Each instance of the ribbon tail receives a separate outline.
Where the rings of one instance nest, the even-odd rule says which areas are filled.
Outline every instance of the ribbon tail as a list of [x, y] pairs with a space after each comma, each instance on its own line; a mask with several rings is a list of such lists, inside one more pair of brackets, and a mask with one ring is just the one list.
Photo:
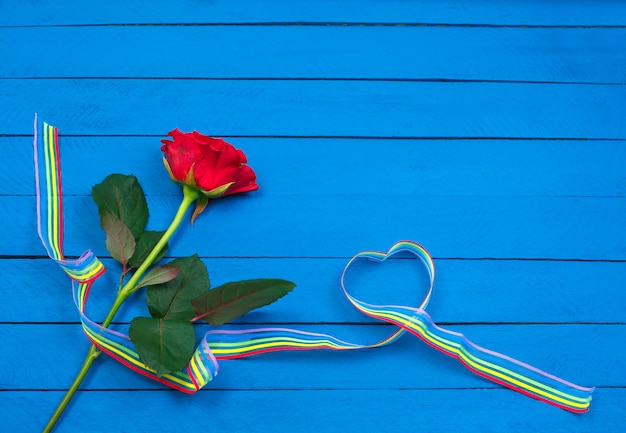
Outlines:
[[504, 355], [483, 348], [473, 343], [462, 334], [442, 328], [436, 325], [425, 311], [399, 307], [394, 307], [374, 312], [370, 311], [371, 316], [396, 325], [400, 328], [388, 338], [375, 344], [363, 345], [341, 340], [329, 335], [284, 328], [265, 328], [238, 330], [214, 330], [207, 333], [203, 340], [211, 349], [217, 360], [237, 359], [251, 356], [280, 351], [331, 350], [343, 351], [378, 347], [393, 343], [405, 332], [409, 332], [439, 351], [458, 360], [469, 370], [482, 377], [523, 394], [571, 412], [582, 413], [588, 410], [594, 388], [581, 387], [556, 377], [531, 366]]
[[387, 321], [397, 324], [416, 336], [430, 346], [458, 360], [469, 370], [482, 377], [525, 395], [571, 412], [580, 413], [588, 411], [594, 389], [580, 386], [571, 383], [529, 365], [507, 356], [481, 347], [473, 343], [462, 334], [439, 327], [424, 310], [415, 311], [411, 309], [404, 311], [399, 310], [386, 312]]
[[[458, 360], [471, 371], [487, 379], [528, 396], [572, 412], [580, 413], [588, 411], [594, 389], [578, 386], [549, 374], [529, 365], [504, 355], [482, 348], [469, 340], [462, 334], [438, 327], [425, 310], [432, 293], [435, 271], [432, 259], [426, 250], [420, 245], [410, 241], [401, 241], [396, 244], [386, 253], [372, 251], [357, 254], [347, 265], [341, 277], [341, 284], [345, 295], [355, 308], [375, 319], [394, 324], [419, 338], [432, 347]], [[363, 302], [350, 295], [345, 286], [346, 271], [354, 260], [361, 258], [377, 261], [382, 261], [398, 252], [408, 252], [419, 258], [425, 266], [430, 276], [430, 287], [419, 308], [390, 305], [374, 305]]]

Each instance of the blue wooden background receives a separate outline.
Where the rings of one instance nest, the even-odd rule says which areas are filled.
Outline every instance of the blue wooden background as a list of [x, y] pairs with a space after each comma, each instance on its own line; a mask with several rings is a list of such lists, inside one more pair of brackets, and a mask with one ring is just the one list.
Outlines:
[[[424, 243], [435, 257], [438, 275], [429, 312], [437, 321], [490, 349], [500, 351], [579, 384], [597, 386], [589, 414], [574, 415], [520, 395], [479, 378], [410, 336], [388, 348], [358, 353], [284, 353], [222, 363], [220, 375], [196, 396], [184, 395], [136, 375], [110, 359], [101, 356], [58, 427], [58, 432], [171, 432], [195, 429], [225, 432], [399, 431], [576, 432], [618, 431], [626, 424], [626, 292], [626, 3], [615, 1], [307, 1], [67, 1], [5, 0], [0, 3], [0, 145], [4, 155], [0, 176], [0, 270], [3, 277], [0, 316], [0, 425], [5, 432], [40, 431], [70, 383], [87, 349], [65, 275], [46, 257], [36, 235], [31, 125], [35, 111], [60, 128], [66, 211], [66, 252], [74, 256], [91, 247], [112, 269], [94, 290], [89, 315], [101, 321], [114, 296], [115, 266], [107, 256], [90, 188], [110, 172], [135, 173], [143, 184], [152, 211], [150, 228], [162, 229], [174, 213], [181, 194], [162, 169], [159, 140], [174, 127], [223, 137], [246, 152], [262, 188], [256, 193], [216, 201], [194, 226], [183, 228], [170, 249], [171, 257], [199, 252], [215, 285], [232, 280], [272, 276], [294, 280], [299, 286], [287, 298], [245, 318], [233, 327], [263, 324], [290, 325], [368, 342], [391, 330], [353, 311], [339, 292], [338, 277], [349, 256], [366, 249], [384, 250], [400, 238]], [[406, 261], [366, 269], [352, 281], [355, 293], [369, 301], [417, 304], [425, 289], [425, 275]], [[140, 294], [123, 308], [114, 327], [121, 329], [145, 310]]]

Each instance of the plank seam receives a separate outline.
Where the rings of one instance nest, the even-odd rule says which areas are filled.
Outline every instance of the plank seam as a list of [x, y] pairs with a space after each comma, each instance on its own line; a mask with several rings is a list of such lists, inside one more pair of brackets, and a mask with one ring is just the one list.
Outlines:
[[145, 77], [123, 76], [108, 76], [104, 77], [92, 76], [8, 76], [6, 77], [0, 77], [0, 80], [110, 80], [165, 80], [170, 81], [174, 80], [187, 81], [300, 81], [323, 82], [327, 81], [350, 82], [392, 82], [415, 83], [476, 83], [499, 84], [529, 84], [552, 85], [573, 85], [606, 86], [625, 86], [626, 82], [578, 81], [521, 80], [473, 79], [463, 79], [439, 77], [435, 78], [402, 78], [358, 77], [192, 77], [178, 76], [174, 77], [150, 76]]
[[459, 28], [506, 28], [529, 29], [625, 29], [626, 25], [621, 24], [617, 25], [598, 24], [588, 25], [554, 24], [498, 24], [476, 23], [443, 23], [411, 22], [407, 23], [399, 22], [337, 22], [333, 21], [327, 22], [305, 21], [269, 21], [267, 22], [226, 22], [204, 23], [199, 22], [181, 23], [117, 23], [105, 24], [101, 23], [63, 24], [36, 24], [14, 25], [0, 25], [0, 28], [46, 28], [69, 27], [296, 27], [300, 26], [315, 27], [436, 27]]
[[[398, 388], [326, 388], [256, 388], [252, 389], [242, 388], [205, 388], [197, 392], [260, 392], [332, 392], [359, 391], [370, 391], [377, 392], [382, 390], [403, 392], [408, 391], [508, 391], [507, 389], [495, 386], [493, 387], [484, 386], [482, 387], [422, 387], [418, 388], [414, 387]], [[156, 388], [101, 388], [79, 389], [77, 393], [102, 392], [162, 392], [175, 393], [178, 391], [172, 389]], [[36, 389], [20, 388], [11, 389], [3, 388], [0, 392], [65, 392], [67, 389], [59, 388], [40, 388]], [[626, 386], [620, 385], [597, 385], [595, 389], [626, 389]]]
[[[479, 321], [471, 322], [464, 321], [460, 322], [452, 321], [448, 322], [444, 321], [438, 321], [437, 324], [443, 326], [619, 326], [626, 325], [626, 322], [591, 322], [587, 321], [581, 322], [494, 322]], [[233, 322], [228, 325], [245, 326], [271, 325], [290, 326], [342, 326], [375, 327], [395, 327], [394, 325], [376, 322], [291, 322], [271, 321], [273, 322]], [[8, 321], [6, 322], [0, 322], [0, 326], [13, 326], [17, 325], [38, 326], [47, 326], [51, 325], [60, 326], [76, 326], [81, 325], [81, 322], [58, 322], [54, 321], [42, 322], [28, 321], [22, 322]], [[130, 322], [114, 322], [111, 324], [121, 326], [130, 325]], [[209, 326], [208, 324], [203, 326]]]
[[[604, 137], [606, 138], [566, 137], [520, 137], [476, 136], [472, 137], [460, 136], [380, 136], [354, 135], [241, 135], [220, 134], [216, 132], [209, 132], [210, 135], [225, 138], [281, 139], [326, 140], [332, 139], [351, 140], [397, 140], [430, 141], [574, 141], [597, 142], [607, 141], [610, 142], [625, 142], [626, 138]], [[63, 134], [63, 137], [72, 138], [163, 138], [165, 134]], [[0, 133], [0, 138], [33, 138], [32, 134], [4, 134]]]
[[[560, 262], [567, 263], [571, 262], [578, 263], [626, 263], [626, 259], [591, 259], [569, 258], [530, 258], [484, 257], [480, 258], [464, 257], [433, 257], [433, 260], [440, 261], [511, 261], [548, 262]], [[352, 257], [344, 256], [199, 256], [200, 259], [215, 260], [292, 260], [348, 260]], [[0, 255], [0, 260], [49, 260], [49, 257], [40, 255]], [[98, 257], [104, 260], [114, 260], [109, 256], [104, 255]], [[163, 259], [171, 259], [178, 257], [166, 255]], [[391, 260], [412, 260], [408, 258], [395, 258]], [[79, 257], [69, 255], [67, 259], [76, 259]]]

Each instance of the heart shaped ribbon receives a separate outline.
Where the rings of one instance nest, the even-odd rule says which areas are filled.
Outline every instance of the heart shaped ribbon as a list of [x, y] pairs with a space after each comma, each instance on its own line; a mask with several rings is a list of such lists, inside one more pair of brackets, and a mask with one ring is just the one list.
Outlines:
[[[129, 337], [125, 334], [103, 327], [89, 319], [84, 313], [91, 285], [106, 269], [90, 250], [76, 260], [65, 260], [63, 253], [62, 189], [57, 129], [35, 118], [34, 150], [38, 225], [39, 236], [50, 257], [56, 261], [72, 279], [73, 296], [85, 334], [91, 343], [126, 366], [144, 375], [183, 392], [192, 393], [200, 389], [219, 372], [217, 361], [244, 357], [282, 350], [353, 350], [378, 347], [390, 344], [408, 332], [432, 347], [458, 360], [469, 370], [487, 379], [526, 395], [569, 411], [581, 413], [588, 410], [594, 388], [582, 387], [563, 380], [512, 358], [480, 347], [470, 342], [464, 335], [437, 326], [425, 310], [431, 297], [435, 275], [433, 259], [422, 246], [412, 241], [402, 241], [395, 244], [386, 252], [368, 251], [359, 253], [350, 260], [342, 272], [340, 283], [344, 294], [351, 304], [361, 312], [375, 319], [397, 325], [397, 330], [384, 340], [371, 344], [359, 344], [343, 341], [332, 336], [284, 328], [261, 328], [242, 330], [212, 330], [204, 335], [187, 367], [177, 372], [158, 377], [153, 370], [143, 364]], [[356, 260], [382, 261], [404, 252], [421, 261], [428, 272], [430, 285], [425, 297], [418, 307], [369, 304], [354, 297], [346, 288], [346, 272]], [[39, 161], [39, 155], [43, 155], [43, 161]]]

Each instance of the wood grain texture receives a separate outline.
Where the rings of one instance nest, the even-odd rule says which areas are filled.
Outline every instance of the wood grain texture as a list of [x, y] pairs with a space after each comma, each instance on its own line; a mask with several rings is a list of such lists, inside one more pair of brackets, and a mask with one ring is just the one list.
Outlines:
[[[311, 195], [358, 195], [369, 194], [389, 196], [447, 196], [576, 197], [624, 197], [626, 193], [626, 173], [621, 169], [626, 163], [626, 146], [622, 141], [489, 140], [317, 139], [227, 138], [235, 147], [244, 149], [250, 165], [256, 171], [261, 193], [265, 195], [296, 195], [304, 191]], [[172, 183], [165, 174], [161, 161], [160, 142], [168, 131], [162, 130], [163, 137], [60, 137], [64, 192], [69, 195], [90, 195], [92, 185], [100, 182], [111, 172], [137, 175], [147, 196], [166, 195], [180, 197], [180, 188]], [[0, 137], [0, 148], [10, 149], [15, 161], [0, 171], [0, 195], [33, 195], [35, 190], [32, 168], [32, 137]]]
[[[61, 422], [59, 431], [90, 431], [94, 433], [117, 431], [152, 431], [175, 432], [180, 431], [181, 420], [196, 422], [199, 418], [215, 429], [232, 432], [266, 432], [269, 426], [276, 432], [292, 432], [295, 424], [301, 432], [333, 431], [380, 431], [391, 427], [398, 432], [415, 432], [415, 425], [429, 425], [429, 431], [443, 433], [462, 428], [466, 430], [498, 433], [504, 431], [535, 431], [543, 429], [561, 433], [599, 431], [617, 428], [626, 421], [621, 402], [626, 398], [624, 389], [601, 389], [597, 391], [598, 410], [582, 417], [578, 417], [528, 399], [524, 400], [508, 390], [486, 390], [480, 389], [436, 390], [290, 390], [265, 392], [252, 390], [240, 391], [209, 391], [193, 397], [170, 391], [153, 392], [149, 391], [97, 391], [79, 392], [67, 417]], [[6, 405], [13, 408], [11, 417], [7, 417], [6, 428], [29, 430], [37, 430], [47, 417], [38, 409], [49, 406], [62, 397], [62, 392], [12, 392], [2, 393]], [[132, 428], [125, 417], [113, 417], [107, 412], [128, 413], [128, 407], [133, 407], [134, 421]], [[172, 418], [171, 413], [153, 408], [169, 407], [178, 415]], [[251, 406], [255, 410], [241, 410]]]
[[626, 109], [626, 86], [549, 84], [329, 81], [237, 80], [233, 81], [189, 80], [78, 79], [38, 80], [17, 79], [0, 81], [0, 98], [13, 108], [0, 118], [0, 129], [5, 134], [32, 134], [32, 114], [36, 111], [54, 125], [62, 126], [65, 135], [163, 135], [163, 128], [197, 129], [214, 136], [312, 136], [383, 137], [456, 137], [626, 139], [626, 124], [621, 120]]
[[[465, 333], [473, 342], [520, 359], [579, 384], [597, 386], [590, 412], [578, 417], [496, 386], [408, 335], [385, 349], [348, 353], [282, 353], [222, 363], [220, 375], [195, 397], [168, 390], [102, 356], [59, 426], [58, 432], [180, 431], [194, 425], [222, 431], [386, 431], [575, 432], [618, 431], [626, 421], [624, 365], [626, 257], [626, 122], [625, 6], [623, 2], [491, 1], [330, 1], [251, 0], [102, 2], [8, 0], [0, 2], [0, 102], [0, 148], [6, 158], [0, 176], [0, 274], [4, 276], [1, 293], [0, 424], [6, 431], [39, 431], [69, 384], [88, 346], [79, 325], [67, 278], [44, 254], [35, 230], [35, 203], [32, 164], [32, 113], [60, 128], [66, 219], [66, 253], [75, 256], [92, 247], [110, 269], [94, 287], [87, 314], [101, 321], [114, 297], [117, 266], [108, 257], [89, 189], [110, 172], [135, 173], [143, 184], [151, 210], [150, 228], [164, 228], [180, 201], [180, 188], [169, 181], [162, 167], [159, 140], [174, 127], [224, 137], [246, 153], [262, 188], [257, 192], [215, 201], [192, 227], [185, 225], [169, 249], [170, 258], [198, 252], [208, 267], [213, 286], [241, 278], [272, 277], [291, 279], [299, 285], [289, 296], [230, 325], [237, 329], [277, 324], [368, 342], [385, 337], [392, 327], [375, 323], [349, 306], [337, 285], [342, 268], [353, 254], [366, 249], [386, 250], [396, 240], [411, 238], [424, 244], [436, 258], [437, 278], [429, 312], [442, 326]], [[392, 260], [376, 266], [359, 263], [347, 277], [354, 295], [371, 302], [416, 305], [426, 290], [426, 275], [414, 260]], [[134, 316], [147, 313], [140, 293], [123, 308], [113, 326], [123, 331]]]
[[[437, 277], [432, 300], [427, 310], [437, 321], [448, 323], [625, 323], [623, 309], [623, 288], [626, 284], [626, 264], [622, 262], [570, 262], [523, 260], [436, 260]], [[306, 259], [288, 258], [279, 259], [224, 258], [220, 259], [203, 259], [214, 287], [227, 282], [269, 276], [292, 280], [298, 285], [293, 293], [278, 302], [246, 316], [242, 322], [261, 324], [268, 321], [274, 323], [373, 323], [370, 319], [351, 307], [340, 291], [339, 276], [348, 259], [342, 258], [331, 259], [313, 258]], [[13, 308], [0, 310], [0, 323], [79, 323], [72, 301], [69, 280], [54, 263], [46, 259], [13, 259], [0, 262], [1, 275], [14, 274], [13, 284], [26, 290], [7, 290], [2, 298]], [[418, 263], [405, 260], [393, 260], [383, 265], [359, 266], [360, 274], [349, 275], [350, 290], [364, 301], [418, 305], [427, 290], [426, 272]], [[118, 267], [111, 259], [105, 259], [108, 271], [94, 286], [88, 312], [93, 319], [102, 321], [114, 299]], [[128, 323], [137, 315], [146, 314], [145, 297], [140, 292], [129, 300], [118, 316], [117, 322]], [[32, 315], [33, 307], [31, 298], [36, 299], [36, 315]]]
[[626, 83], [626, 28], [573, 28], [565, 32], [559, 28], [429, 27], [399, 27], [221, 26], [214, 27], [194, 26], [50, 27], [0, 28], [0, 57], [14, 59], [0, 70], [0, 78], [96, 77], [191, 78], [263, 78], [436, 80], [570, 82], [621, 84]]
[[[436, 258], [511, 258], [599, 260], [624, 260], [626, 256], [625, 241], [625, 222], [622, 216], [626, 210], [626, 198], [458, 197], [425, 197], [369, 195], [296, 196], [290, 195], [271, 196], [260, 193], [247, 196], [224, 199], [213, 205], [193, 227], [183, 226], [169, 253], [177, 256], [197, 253], [205, 257], [350, 257], [360, 251], [368, 249], [385, 250], [400, 239], [413, 239], [424, 244]], [[6, 196], [0, 203], [0, 236], [6, 239], [0, 246], [0, 254], [39, 255], [43, 252], [35, 231], [31, 231], [35, 220], [17, 216], [35, 214], [35, 204], [32, 197]], [[70, 230], [66, 231], [65, 246], [67, 255], [76, 256], [91, 247], [97, 255], [106, 256], [104, 236], [99, 227], [97, 211], [90, 198], [68, 196], [65, 201], [65, 221]], [[160, 210], [152, 214], [148, 227], [158, 229], [167, 226], [180, 201], [178, 197], [153, 197], [149, 204], [151, 208]], [[245, 241], [233, 242], [232, 233], [236, 233]], [[195, 233], [201, 233], [205, 242], [198, 242]], [[598, 215], [603, 215], [602, 224], [596, 223]]]
[[530, 25], [551, 26], [626, 26], [626, 6], [618, 0], [608, 0], [594, 3], [592, 8], [587, 2], [579, 0], [565, 4], [556, 2], [514, 0], [505, 2], [487, 1], [471, 2], [456, 0], [410, 2], [401, 0], [344, 0], [340, 1], [318, 0], [303, 2], [294, 7], [292, 0], [273, 0], [260, 3], [254, 0], [216, 0], [209, 2], [186, 0], [173, 3], [166, 0], [142, 0], [133, 2], [97, 0], [92, 2], [90, 8], [85, 8], [80, 0], [29, 1], [7, 0], [0, 5], [0, 24], [7, 26], [42, 25], [65, 25], [157, 23], [171, 24], [186, 23], [271, 23], [289, 22], [302, 23], [372, 23], [458, 25], [469, 24], [526, 26]]
[[[435, 351], [411, 335], [407, 335], [390, 347], [357, 352], [285, 352], [239, 360], [220, 361], [220, 374], [208, 385], [207, 390], [220, 389], [244, 390], [325, 389], [348, 390], [363, 389], [455, 389], [466, 388], [501, 389], [498, 385], [471, 373], [455, 360]], [[449, 329], [463, 333], [475, 343], [491, 349], [500, 351], [579, 384], [606, 387], [622, 386], [626, 378], [626, 372], [603, 360], [625, 361], [620, 348], [605, 341], [622, 339], [626, 332], [626, 325], [525, 325], [444, 325]], [[75, 371], [79, 368], [88, 346], [82, 339], [80, 325], [24, 325], [17, 327], [2, 325], [0, 329], [5, 337], [5, 341], [15, 348], [13, 356], [3, 361], [8, 368], [0, 374], [0, 380], [11, 388], [61, 390], [72, 380]], [[104, 357], [82, 388], [91, 390], [108, 389], [164, 389], [161, 385], [135, 373], [111, 359]], [[391, 326], [359, 326], [343, 325], [297, 325], [298, 329], [314, 332], [329, 333], [351, 341], [367, 343], [381, 340], [393, 332]], [[38, 332], [43, 341], [41, 359], [28, 358], [29, 345], [22, 343], [27, 336]], [[585, 371], [581, 366], [593, 365], [594, 369]], [[209, 328], [200, 326], [199, 333]], [[45, 364], [37, 369], [40, 360]], [[234, 328], [246, 329], [244, 325]], [[519, 402], [525, 399], [520, 395]]]

